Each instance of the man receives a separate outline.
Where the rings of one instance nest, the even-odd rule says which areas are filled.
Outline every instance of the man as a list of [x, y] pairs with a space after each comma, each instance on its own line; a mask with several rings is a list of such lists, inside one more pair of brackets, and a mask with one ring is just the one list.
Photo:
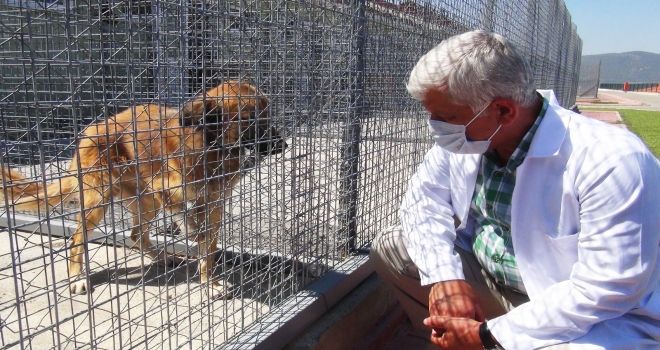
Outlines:
[[657, 266], [660, 241], [660, 165], [641, 140], [628, 131], [587, 118], [560, 107], [552, 91], [535, 91], [530, 67], [503, 36], [482, 31], [473, 31], [449, 38], [423, 56], [412, 71], [406, 88], [430, 113], [429, 124], [435, 143], [411, 180], [400, 210], [401, 225], [380, 234], [373, 242], [371, 259], [379, 275], [392, 287], [414, 326], [427, 331], [432, 343], [448, 349], [539, 349], [660, 349], [660, 270]]

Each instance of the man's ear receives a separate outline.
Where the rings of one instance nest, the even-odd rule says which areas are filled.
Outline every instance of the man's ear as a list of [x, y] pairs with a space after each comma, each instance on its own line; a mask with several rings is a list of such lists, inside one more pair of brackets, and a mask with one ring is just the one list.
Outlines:
[[516, 102], [510, 99], [504, 98], [494, 99], [489, 108], [492, 115], [495, 115], [498, 121], [502, 125], [507, 125], [511, 123], [519, 116], [520, 108]]

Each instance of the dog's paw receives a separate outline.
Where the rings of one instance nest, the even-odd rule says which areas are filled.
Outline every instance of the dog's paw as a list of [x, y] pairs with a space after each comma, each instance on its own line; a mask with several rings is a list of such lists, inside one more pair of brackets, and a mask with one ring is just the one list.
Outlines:
[[229, 300], [233, 298], [233, 293], [227, 291], [223, 288], [212, 288], [209, 292], [208, 296], [210, 300]]
[[87, 290], [86, 281], [82, 280], [77, 280], [79, 281], [72, 281], [69, 286], [70, 293], [73, 295], [84, 294], [86, 294]]
[[224, 285], [217, 281], [212, 281], [214, 282], [209, 283], [205, 289], [207, 293], [209, 300], [229, 300], [233, 298], [233, 293], [227, 289]]

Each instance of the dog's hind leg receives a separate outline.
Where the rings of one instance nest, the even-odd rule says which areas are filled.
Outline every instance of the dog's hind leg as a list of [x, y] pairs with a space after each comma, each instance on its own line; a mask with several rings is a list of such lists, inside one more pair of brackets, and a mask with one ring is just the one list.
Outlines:
[[155, 218], [157, 209], [162, 206], [153, 193], [144, 193], [139, 195], [136, 199], [131, 202], [129, 208], [134, 214], [133, 221], [134, 225], [131, 232], [131, 238], [137, 247], [141, 252], [150, 256], [157, 263], [162, 265], [175, 266], [181, 262], [173, 256], [168, 256], [165, 250], [155, 247], [151, 242], [149, 232], [149, 227]]
[[82, 177], [83, 187], [82, 209], [78, 216], [78, 226], [72, 238], [70, 246], [69, 279], [70, 283], [69, 287], [71, 294], [84, 294], [87, 290], [86, 279], [82, 272], [84, 259], [87, 249], [88, 232], [96, 228], [105, 215], [105, 210], [111, 195], [111, 188], [108, 186], [97, 185], [100, 181], [93, 176], [87, 175]]
[[165, 260], [165, 253], [161, 251], [157, 251], [150, 241], [149, 228], [156, 215], [155, 211], [156, 207], [154, 201], [155, 199], [153, 194], [143, 194], [145, 193], [135, 196], [129, 205], [129, 210], [134, 214], [133, 219], [133, 226], [130, 237], [134, 244], [133, 248], [137, 248], [143, 253], [155, 260]]

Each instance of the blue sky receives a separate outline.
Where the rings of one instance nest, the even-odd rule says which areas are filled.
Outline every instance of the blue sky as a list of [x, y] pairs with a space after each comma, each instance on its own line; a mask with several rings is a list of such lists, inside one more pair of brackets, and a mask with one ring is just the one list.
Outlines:
[[571, 15], [573, 23], [577, 25], [578, 35], [583, 39], [583, 55], [626, 52], [631, 51], [645, 51], [660, 54], [660, 0], [563, 0]]

